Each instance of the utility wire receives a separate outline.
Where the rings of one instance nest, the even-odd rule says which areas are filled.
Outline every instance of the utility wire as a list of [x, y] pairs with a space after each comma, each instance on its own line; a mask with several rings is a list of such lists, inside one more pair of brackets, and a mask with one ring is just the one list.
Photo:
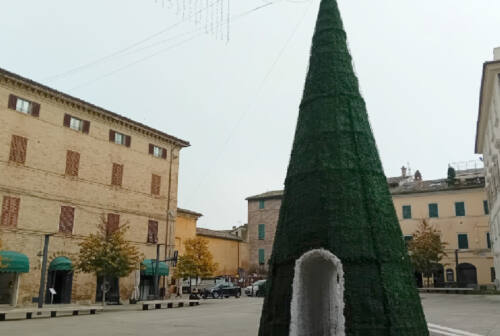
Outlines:
[[[181, 34], [199, 33], [172, 45], [148, 55], [133, 62], [127, 64], [119, 68], [98, 77], [90, 80], [78, 85], [71, 88], [68, 90], [75, 90], [88, 85], [94, 82], [99, 80], [113, 75], [128, 68], [140, 63], [160, 54], [180, 46], [190, 41], [205, 35], [204, 31], [202, 33], [203, 27], [194, 31]], [[233, 22], [243, 17], [261, 9], [269, 6], [277, 2], [273, 2], [263, 5], [262, 5], [236, 15], [232, 20]], [[220, 24], [225, 26], [225, 23]], [[166, 41], [171, 39], [167, 39], [162, 42]], [[152, 47], [153, 45], [148, 46]]]
[[85, 64], [76, 67], [55, 75], [44, 78], [42, 81], [49, 81], [57, 79], [74, 73], [81, 70], [92, 66], [100, 63], [116, 56], [120, 55], [120, 54], [146, 42], [178, 26], [185, 21], [198, 14], [210, 8], [216, 4], [218, 0], [215, 0], [189, 17], [181, 20], [171, 25], [136, 42], [124, 48], [118, 50], [112, 53], [107, 55]]
[[[262, 80], [256, 94], [252, 96], [252, 100], [251, 101], [241, 114], [238, 120], [230, 132], [228, 136], [218, 152], [216, 158], [210, 166], [211, 167], [201, 179], [199, 184], [195, 188], [190, 198], [188, 198], [187, 203], [189, 204], [193, 197], [198, 194], [198, 191], [207, 179], [213, 172], [215, 167], [222, 156], [228, 144], [231, 140], [243, 120], [250, 111], [253, 111], [254, 106], [264, 87], [283, 55], [293, 39], [304, 20], [311, 6], [312, 0], [295, 26], [292, 32], [279, 52], [276, 58]], [[267, 3], [264, 7], [272, 3]]]

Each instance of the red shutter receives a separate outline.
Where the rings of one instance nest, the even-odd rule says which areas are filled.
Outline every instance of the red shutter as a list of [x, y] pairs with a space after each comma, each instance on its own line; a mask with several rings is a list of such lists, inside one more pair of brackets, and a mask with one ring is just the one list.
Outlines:
[[68, 150], [67, 152], [66, 165], [66, 169], [65, 174], [69, 176], [74, 176], [74, 177], [78, 176], [79, 168], [79, 164], [80, 154], [77, 152], [72, 151]]
[[153, 144], [149, 144], [149, 154], [154, 154], [154, 145]]
[[66, 206], [61, 206], [60, 220], [59, 227], [59, 232], [70, 234], [72, 234], [73, 230], [74, 222], [74, 210], [76, 210], [72, 207]]
[[112, 174], [112, 179], [111, 184], [113, 185], [120, 186], [122, 185], [123, 173], [123, 165], [113, 163]]
[[32, 102], [32, 106], [31, 115], [35, 117], [39, 117], [40, 111], [40, 104], [38, 103]]
[[4, 196], [2, 206], [1, 225], [6, 226], [16, 227], [17, 225], [20, 202], [21, 199], [7, 196]]
[[64, 116], [63, 125], [66, 127], [70, 127], [71, 116], [69, 114], [65, 114]]
[[154, 195], [160, 195], [161, 176], [153, 174], [152, 173], [151, 190], [151, 194]]
[[7, 196], [4, 196], [3, 199], [2, 208], [1, 219], [0, 224], [3, 226], [9, 226], [9, 221], [10, 215], [9, 217], [10, 204], [10, 200], [11, 198]]
[[157, 243], [158, 239], [158, 223], [157, 221], [149, 220], [148, 225], [148, 231], [147, 242], [150, 243]]
[[85, 120], [83, 121], [83, 125], [82, 132], [86, 134], [90, 133], [89, 132], [90, 126], [90, 121]]
[[8, 104], [8, 108], [15, 110], [16, 108], [17, 101], [17, 97], [15, 95], [11, 94], [9, 96]]
[[107, 234], [109, 234], [115, 232], [119, 227], [119, 215], [117, 214], [108, 214], [107, 223], [106, 230], [107, 228]]
[[128, 147], [132, 146], [131, 145], [131, 136], [125, 135], [125, 145]]
[[17, 163], [24, 164], [26, 159], [27, 141], [27, 139], [23, 137], [15, 135], [12, 135], [10, 153], [9, 160]]
[[114, 130], [110, 130], [109, 133], [109, 141], [114, 142], [115, 140], [115, 132]]
[[167, 149], [163, 148], [162, 151], [162, 158], [165, 159], [167, 158]]

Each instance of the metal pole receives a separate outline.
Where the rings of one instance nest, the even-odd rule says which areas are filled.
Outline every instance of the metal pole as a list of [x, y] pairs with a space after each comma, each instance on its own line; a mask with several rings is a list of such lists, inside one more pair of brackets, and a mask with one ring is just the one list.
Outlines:
[[44, 292], [46, 272], [47, 260], [48, 252], [48, 248], [50, 235], [46, 233], [45, 237], [43, 255], [42, 266], [40, 284], [38, 302], [38, 308], [42, 308], [43, 306], [44, 296]]
[[455, 271], [456, 282], [457, 286], [459, 286], [458, 281], [459, 280], [458, 277], [458, 267], [459, 263], [458, 256], [458, 251], [460, 250], [456, 249], [455, 250], [455, 262], [456, 266]]
[[157, 244], [156, 256], [156, 260], [154, 274], [154, 283], [155, 299], [159, 299], [159, 260], [160, 248], [160, 244]]

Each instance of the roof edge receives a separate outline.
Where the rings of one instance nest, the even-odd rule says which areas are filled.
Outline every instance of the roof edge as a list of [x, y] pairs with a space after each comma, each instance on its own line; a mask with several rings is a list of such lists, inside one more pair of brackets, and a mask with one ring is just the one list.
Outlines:
[[177, 207], [177, 212], [180, 212], [186, 214], [192, 215], [198, 217], [198, 218], [203, 216], [203, 214], [193, 211]]

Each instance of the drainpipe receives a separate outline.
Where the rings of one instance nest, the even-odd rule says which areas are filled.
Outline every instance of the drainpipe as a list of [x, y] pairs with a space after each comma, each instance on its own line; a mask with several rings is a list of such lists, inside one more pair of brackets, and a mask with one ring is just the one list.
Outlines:
[[47, 263], [48, 251], [49, 239], [52, 234], [45, 234], [44, 244], [43, 255], [42, 266], [40, 283], [38, 301], [38, 308], [42, 308], [43, 307], [44, 295], [45, 283], [46, 271]]

